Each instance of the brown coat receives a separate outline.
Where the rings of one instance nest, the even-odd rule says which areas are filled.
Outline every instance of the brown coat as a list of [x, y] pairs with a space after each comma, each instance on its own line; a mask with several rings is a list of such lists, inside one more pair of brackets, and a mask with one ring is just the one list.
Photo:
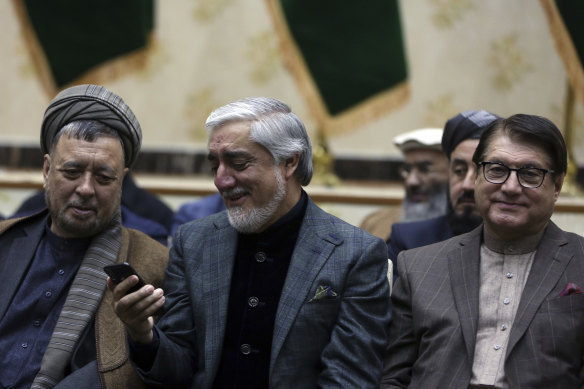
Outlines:
[[[112, 293], [106, 288], [103, 298], [98, 308], [95, 321], [95, 328], [97, 355], [96, 359], [102, 388], [112, 389], [145, 388], [145, 386], [138, 377], [130, 363], [128, 345], [124, 326], [114, 312], [111, 304], [112, 300]], [[122, 237], [120, 251], [117, 262], [129, 262], [137, 271], [145, 281], [157, 287], [163, 287], [165, 269], [168, 261], [169, 249], [143, 233], [132, 229], [122, 228]], [[2, 234], [13, 226], [21, 221], [38, 217], [38, 214], [30, 217], [0, 221], [0, 234]]]
[[[112, 293], [107, 289], [97, 312], [95, 326], [97, 350], [97, 365], [103, 388], [112, 389], [145, 388], [132, 367], [130, 361], [125, 329], [123, 324], [114, 313], [112, 305]], [[156, 287], [163, 287], [164, 273], [168, 260], [169, 249], [141, 232], [131, 229], [123, 228], [121, 245], [118, 263], [126, 261], [131, 264], [144, 280]]]
[[401, 211], [401, 206], [388, 206], [375, 211], [365, 216], [359, 227], [375, 236], [387, 241], [390, 235], [392, 224], [400, 221]]

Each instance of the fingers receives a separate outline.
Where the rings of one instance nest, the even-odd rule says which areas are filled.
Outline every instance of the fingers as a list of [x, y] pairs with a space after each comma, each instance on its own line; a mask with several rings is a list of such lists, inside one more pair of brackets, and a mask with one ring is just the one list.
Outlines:
[[[115, 312], [121, 317], [124, 322], [129, 322], [133, 320], [142, 320], [154, 314], [164, 303], [165, 298], [163, 290], [159, 288], [155, 289], [152, 285], [145, 285], [137, 291], [133, 293], [126, 294], [128, 290], [138, 282], [137, 277], [132, 276], [114, 286], [112, 291], [113, 295], [113, 303]], [[108, 288], [114, 285], [108, 278]]]
[[114, 300], [116, 301], [121, 299], [127, 294], [129, 289], [138, 284], [138, 277], [134, 275], [131, 275], [118, 284], [116, 284], [112, 281], [110, 277], [108, 277], [107, 282], [108, 287], [112, 292], [114, 296]]
[[133, 293], [126, 295], [119, 300], [117, 305], [118, 309], [126, 311], [129, 314], [136, 320], [141, 320], [153, 315], [163, 306], [165, 299], [163, 290], [159, 288], [155, 289], [152, 285], [147, 285]]
[[130, 334], [134, 339], [144, 343], [146, 339], [151, 339], [153, 323], [152, 316], [163, 306], [165, 299], [163, 290], [159, 288], [155, 288], [151, 285], [145, 285], [137, 291], [133, 293], [126, 294], [129, 289], [138, 283], [138, 278], [135, 276], [131, 276], [116, 285], [108, 277], [107, 282], [108, 288], [112, 291], [113, 297], [112, 305], [116, 314], [126, 326]]

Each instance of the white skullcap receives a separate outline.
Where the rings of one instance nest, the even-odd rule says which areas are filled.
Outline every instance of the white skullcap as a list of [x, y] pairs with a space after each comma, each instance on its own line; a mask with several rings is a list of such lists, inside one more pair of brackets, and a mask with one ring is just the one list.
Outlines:
[[414, 149], [428, 149], [442, 151], [441, 141], [442, 141], [443, 130], [440, 128], [423, 128], [398, 135], [394, 139], [394, 144], [403, 152]]

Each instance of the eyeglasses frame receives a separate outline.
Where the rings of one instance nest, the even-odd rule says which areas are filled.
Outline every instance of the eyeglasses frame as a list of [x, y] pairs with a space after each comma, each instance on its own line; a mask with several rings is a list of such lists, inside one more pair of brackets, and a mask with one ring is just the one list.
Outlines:
[[[542, 186], [547, 173], [554, 174], [556, 171], [542, 168], [535, 167], [531, 167], [511, 168], [504, 164], [500, 162], [484, 161], [478, 162], [478, 166], [482, 166], [483, 176], [486, 181], [492, 184], [501, 185], [505, 183], [510, 177], [512, 172], [515, 171], [518, 183], [521, 187], [529, 189], [536, 189]], [[538, 186], [528, 186], [524, 185], [519, 177], [519, 171], [523, 170], [526, 169], [534, 169], [539, 171], [543, 173], [541, 181]], [[507, 169], [508, 171], [507, 177], [501, 182], [493, 182], [488, 179], [485, 172], [486, 166], [490, 165], [498, 165], [503, 167]]]

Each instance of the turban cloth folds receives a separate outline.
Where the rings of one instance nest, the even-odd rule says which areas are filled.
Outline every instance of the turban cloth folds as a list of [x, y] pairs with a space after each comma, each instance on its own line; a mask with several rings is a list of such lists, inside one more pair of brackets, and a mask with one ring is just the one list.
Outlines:
[[141, 146], [141, 127], [134, 114], [121, 97], [101, 86], [93, 85], [77, 85], [61, 91], [51, 102], [45, 112], [41, 128], [41, 150], [44, 155], [49, 152], [52, 140], [63, 127], [69, 123], [80, 120], [92, 120], [100, 122], [116, 130], [122, 139], [123, 143], [126, 167], [131, 167], [136, 160]]
[[442, 148], [449, 159], [455, 148], [463, 141], [469, 139], [479, 139], [486, 127], [499, 117], [496, 115], [483, 110], [469, 110], [461, 113], [451, 118], [446, 122], [442, 138]]

